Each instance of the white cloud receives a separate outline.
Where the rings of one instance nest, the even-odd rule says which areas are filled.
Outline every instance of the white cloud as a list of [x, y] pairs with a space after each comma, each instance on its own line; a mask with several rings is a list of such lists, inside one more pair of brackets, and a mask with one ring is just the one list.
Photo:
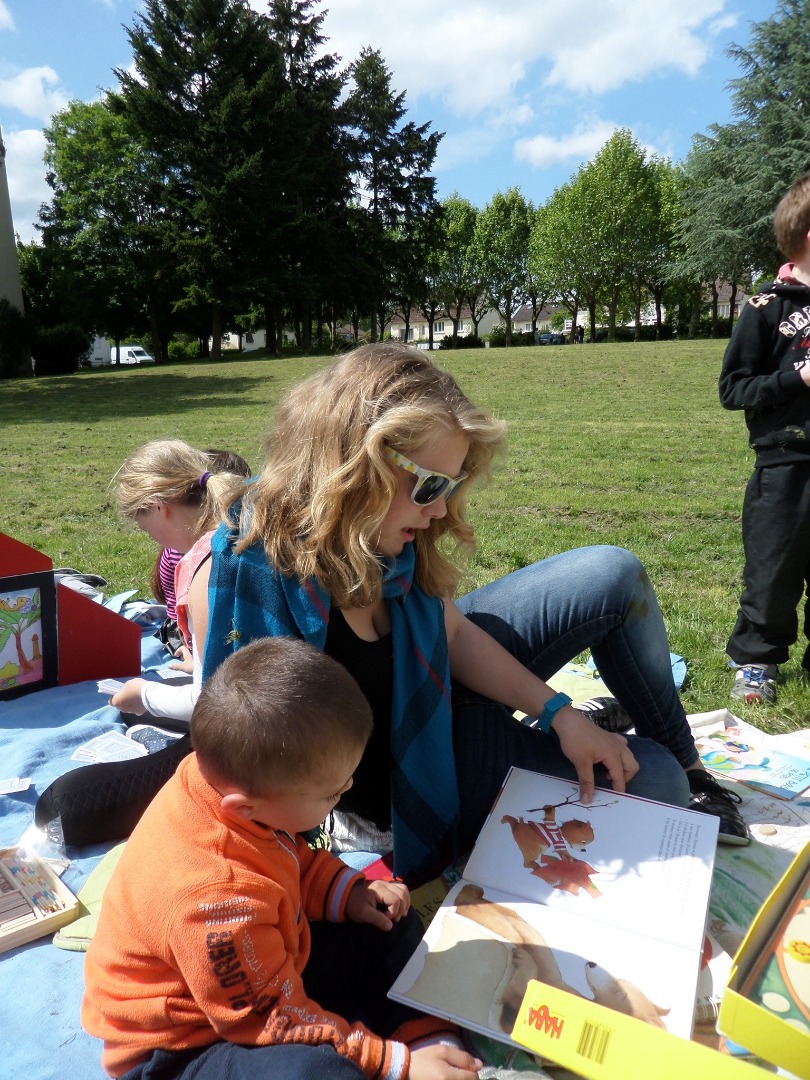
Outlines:
[[69, 99], [61, 89], [48, 89], [52, 86], [57, 88], [60, 81], [58, 74], [50, 67], [44, 66], [24, 70], [10, 78], [0, 79], [0, 105], [15, 109], [24, 115], [47, 122], [54, 113], [66, 107]]
[[32, 223], [37, 219], [40, 205], [50, 200], [51, 191], [45, 180], [45, 168], [43, 157], [46, 143], [42, 130], [27, 129], [19, 131], [6, 132], [3, 136], [7, 151], [5, 160], [14, 227], [25, 243], [40, 236]]
[[15, 30], [15, 24], [10, 11], [4, 0], [0, 0], [0, 30]]
[[693, 77], [709, 57], [708, 37], [717, 28], [709, 17], [722, 9], [723, 1], [674, 4], [660, 1], [654, 5], [645, 0], [621, 3], [612, 2], [593, 5], [587, 33], [577, 33], [573, 41], [569, 37], [553, 57], [551, 69], [546, 80], [548, 85], [595, 93], [603, 93], [660, 71], [675, 70]]
[[[724, 13], [728, 0], [607, 0], [571, 0], [563, 6], [555, 0], [513, 0], [506, 8], [500, 0], [446, 0], [441, 6], [431, 0], [342, 0], [330, 6], [323, 27], [329, 51], [342, 55], [346, 64], [356, 58], [363, 44], [380, 50], [392, 71], [394, 88], [407, 89], [409, 100], [424, 95], [437, 98], [459, 116], [473, 116], [493, 110], [510, 112], [528, 92], [556, 86], [570, 93], [600, 93], [665, 69], [695, 75], [708, 56], [707, 41], [732, 19]], [[258, 11], [262, 0], [253, 0]]]
[[514, 155], [516, 160], [527, 163], [538, 169], [548, 168], [569, 162], [577, 163], [592, 158], [610, 138], [619, 125], [606, 121], [597, 121], [588, 126], [579, 128], [560, 137], [539, 134], [532, 137], [517, 140], [514, 145]]

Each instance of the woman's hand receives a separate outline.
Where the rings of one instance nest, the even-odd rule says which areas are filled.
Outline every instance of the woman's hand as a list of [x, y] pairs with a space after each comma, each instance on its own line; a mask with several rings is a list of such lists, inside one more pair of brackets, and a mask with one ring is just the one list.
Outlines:
[[146, 685], [146, 680], [139, 678], [134, 678], [126, 682], [122, 688], [109, 700], [109, 704], [123, 713], [128, 713], [142, 716], [147, 710], [143, 703], [141, 695], [142, 686]]
[[582, 803], [588, 805], [592, 800], [594, 789], [594, 766], [601, 763], [608, 773], [613, 789], [620, 792], [624, 792], [626, 783], [638, 772], [639, 766], [624, 736], [604, 731], [595, 725], [586, 715], [570, 706], [566, 706], [557, 712], [551, 725], [558, 737], [562, 751], [576, 768]]
[[390, 930], [395, 922], [405, 915], [410, 907], [410, 895], [406, 886], [399, 882], [374, 880], [357, 882], [351, 889], [346, 906], [346, 916], [349, 920], [360, 923], [369, 923], [383, 930]]

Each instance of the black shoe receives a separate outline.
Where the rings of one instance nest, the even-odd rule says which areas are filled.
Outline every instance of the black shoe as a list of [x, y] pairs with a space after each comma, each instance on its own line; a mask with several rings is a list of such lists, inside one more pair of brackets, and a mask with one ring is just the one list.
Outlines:
[[748, 829], [737, 808], [742, 801], [740, 795], [720, 785], [714, 777], [703, 769], [689, 769], [686, 773], [691, 793], [688, 808], [718, 817], [720, 825], [718, 839], [720, 843], [743, 846], [750, 844], [750, 835]]
[[593, 723], [604, 730], [614, 733], [624, 733], [633, 727], [633, 721], [621, 704], [614, 698], [606, 696], [592, 698], [573, 707], [586, 714]]

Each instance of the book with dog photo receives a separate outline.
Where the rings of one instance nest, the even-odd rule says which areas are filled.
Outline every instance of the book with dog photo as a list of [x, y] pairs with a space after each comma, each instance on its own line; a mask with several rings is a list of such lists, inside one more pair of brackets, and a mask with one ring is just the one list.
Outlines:
[[534, 978], [687, 1038], [691, 1037], [700, 967], [705, 960], [705, 929], [718, 829], [715, 817], [597, 788], [590, 805], [581, 804], [577, 784], [512, 767], [458, 883], [451, 889], [426, 931], [422, 943], [393, 986], [388, 996], [492, 1037], [511, 1043], [511, 1033], [528, 982]]

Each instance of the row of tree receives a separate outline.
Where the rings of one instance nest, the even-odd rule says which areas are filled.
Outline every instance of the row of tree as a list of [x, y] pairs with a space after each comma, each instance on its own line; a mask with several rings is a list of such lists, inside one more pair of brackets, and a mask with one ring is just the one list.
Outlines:
[[810, 0], [781, 0], [774, 18], [754, 26], [749, 46], [732, 50], [744, 73], [731, 86], [735, 121], [695, 138], [688, 160], [678, 165], [645, 153], [626, 129], [617, 131], [597, 155], [539, 207], [515, 189], [496, 194], [481, 211], [456, 194], [439, 203], [431, 171], [441, 134], [405, 120], [404, 94], [392, 91], [390, 74], [379, 52], [366, 48], [345, 70], [324, 48], [316, 0], [270, 0], [267, 15], [255, 13], [244, 0], [147, 0], [130, 34], [134, 71], [115, 71], [120, 87], [93, 104], [75, 102], [56, 116], [46, 134], [51, 202], [40, 209], [41, 242], [19, 247], [27, 306], [41, 326], [72, 322], [119, 340], [130, 333], [148, 333], [160, 359], [178, 331], [218, 348], [224, 329], [266, 328], [269, 348], [280, 348], [282, 325], [294, 325], [300, 346], [308, 350], [344, 322], [377, 336], [395, 311], [421, 310], [430, 326], [441, 311], [453, 320], [455, 344], [463, 310], [477, 326], [488, 309], [498, 307], [511, 343], [511, 315], [522, 302], [531, 305], [534, 324], [544, 303], [587, 312], [591, 328], [605, 321], [611, 338], [619, 321], [654, 306], [659, 331], [664, 306], [694, 325], [707, 291], [714, 290], [714, 326], [718, 283], [737, 289], [778, 264], [769, 224], [774, 205], [790, 182], [810, 166]]

